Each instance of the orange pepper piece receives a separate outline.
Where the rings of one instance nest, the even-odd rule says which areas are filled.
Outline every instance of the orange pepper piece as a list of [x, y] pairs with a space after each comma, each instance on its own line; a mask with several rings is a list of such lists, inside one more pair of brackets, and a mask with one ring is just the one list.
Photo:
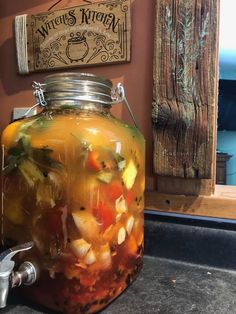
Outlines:
[[88, 153], [86, 165], [86, 168], [92, 171], [98, 172], [99, 171], [102, 169], [102, 165], [101, 164], [98, 160], [99, 155], [98, 152], [90, 151]]

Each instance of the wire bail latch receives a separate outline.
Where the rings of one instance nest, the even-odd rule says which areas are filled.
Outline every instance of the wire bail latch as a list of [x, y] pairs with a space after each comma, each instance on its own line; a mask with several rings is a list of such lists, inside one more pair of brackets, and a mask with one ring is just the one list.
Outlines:
[[37, 102], [36, 104], [40, 106], [44, 107], [48, 104], [47, 103], [45, 100], [44, 95], [44, 91], [43, 86], [45, 85], [34, 81], [32, 85], [33, 88], [35, 89], [34, 94], [35, 97]]
[[129, 104], [125, 94], [125, 90], [123, 84], [119, 82], [112, 92], [111, 98], [112, 96], [113, 103], [119, 103], [124, 102], [134, 123], [135, 127], [139, 129], [139, 127], [136, 119]]
[[[124, 102], [129, 113], [134, 123], [135, 127], [139, 129], [138, 124], [133, 113], [131, 108], [126, 97], [125, 92], [124, 86], [119, 82], [116, 86], [116, 87], [112, 89], [111, 94], [111, 102], [106, 102], [106, 104], [110, 104], [111, 105]], [[30, 111], [39, 106], [39, 107], [43, 107], [47, 106], [47, 101], [45, 100], [44, 93], [44, 88], [45, 84], [43, 84], [33, 81], [32, 86], [34, 89], [34, 95], [36, 100], [36, 104], [31, 107], [25, 114], [24, 117], [27, 117], [30, 112]], [[85, 101], [84, 97], [80, 99]], [[79, 99], [79, 97], [76, 98]], [[92, 100], [95, 101], [97, 100]]]
[[35, 108], [39, 106], [41, 107], [45, 107], [47, 104], [47, 103], [44, 97], [44, 91], [43, 86], [45, 85], [34, 81], [33, 80], [32, 87], [34, 88], [34, 92], [33, 95], [34, 95], [36, 100], [36, 104], [29, 108], [26, 112], [23, 117], [27, 117], [30, 112]]

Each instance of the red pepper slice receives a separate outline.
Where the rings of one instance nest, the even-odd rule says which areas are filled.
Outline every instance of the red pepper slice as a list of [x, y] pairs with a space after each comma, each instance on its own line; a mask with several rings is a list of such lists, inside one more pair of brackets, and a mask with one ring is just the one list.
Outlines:
[[111, 201], [113, 202], [119, 198], [123, 193], [123, 187], [121, 181], [117, 180], [114, 180], [107, 185], [103, 187], [104, 195], [105, 193], [104, 197], [106, 197]]
[[99, 171], [102, 169], [102, 165], [101, 164], [98, 160], [99, 155], [98, 152], [93, 151], [89, 151], [88, 153], [86, 165], [86, 168], [92, 171], [98, 172]]
[[93, 209], [93, 213], [97, 220], [101, 225], [101, 228], [103, 232], [108, 227], [115, 222], [115, 215], [114, 210], [103, 202], [99, 202], [99, 204]]

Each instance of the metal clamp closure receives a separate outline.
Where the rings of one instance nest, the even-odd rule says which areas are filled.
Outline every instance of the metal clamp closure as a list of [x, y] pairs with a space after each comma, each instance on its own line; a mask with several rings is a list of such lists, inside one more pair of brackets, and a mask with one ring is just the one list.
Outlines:
[[[113, 105], [115, 104], [124, 102], [128, 111], [131, 116], [133, 121], [136, 128], [139, 128], [137, 122], [130, 106], [126, 97], [125, 92], [124, 86], [120, 83], [118, 83], [116, 87], [111, 91], [111, 102], [107, 102], [108, 105]], [[29, 109], [25, 114], [24, 117], [28, 117], [27, 116], [31, 110], [32, 110], [36, 107], [43, 107], [47, 106], [47, 103], [44, 96], [44, 88], [45, 84], [42, 84], [34, 81], [32, 85], [34, 89], [34, 95], [36, 99], [36, 104], [30, 108]], [[80, 99], [85, 101], [84, 97]], [[79, 97], [76, 98], [79, 99]]]
[[119, 82], [115, 88], [112, 93], [112, 97], [113, 103], [119, 103], [124, 102], [134, 123], [135, 127], [139, 129], [137, 121], [134, 115], [126, 97], [125, 92], [124, 86], [120, 83]]
[[47, 106], [47, 103], [44, 97], [44, 91], [43, 86], [46, 84], [43, 84], [33, 81], [32, 86], [34, 89], [35, 90], [33, 94], [35, 96], [36, 100], [36, 104], [29, 108], [24, 115], [23, 118], [26, 118], [31, 111], [35, 108], [39, 106], [39, 107], [43, 107]]
[[43, 86], [45, 85], [34, 81], [32, 84], [32, 87], [35, 89], [34, 94], [35, 97], [37, 101], [36, 105], [38, 105], [44, 107], [48, 104], [47, 103], [44, 97], [44, 91]]

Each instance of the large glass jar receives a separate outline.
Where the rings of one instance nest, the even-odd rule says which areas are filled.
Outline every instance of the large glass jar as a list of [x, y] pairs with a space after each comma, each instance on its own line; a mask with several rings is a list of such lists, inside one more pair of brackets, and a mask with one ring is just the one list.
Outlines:
[[145, 146], [144, 139], [139, 130], [115, 118], [110, 112], [112, 100], [112, 83], [108, 80], [88, 74], [64, 73], [47, 76], [43, 85], [43, 95], [37, 90], [41, 102], [45, 96], [46, 105], [40, 114], [13, 122], [2, 133], [2, 145], [4, 158], [3, 175], [1, 241], [7, 247], [33, 240], [35, 244], [33, 249], [20, 255], [20, 260], [30, 259], [39, 268], [40, 278], [34, 285], [23, 289], [31, 299], [53, 309], [66, 313], [93, 313], [104, 307], [122, 292], [136, 277], [142, 266], [143, 243], [144, 171], [144, 154]]

